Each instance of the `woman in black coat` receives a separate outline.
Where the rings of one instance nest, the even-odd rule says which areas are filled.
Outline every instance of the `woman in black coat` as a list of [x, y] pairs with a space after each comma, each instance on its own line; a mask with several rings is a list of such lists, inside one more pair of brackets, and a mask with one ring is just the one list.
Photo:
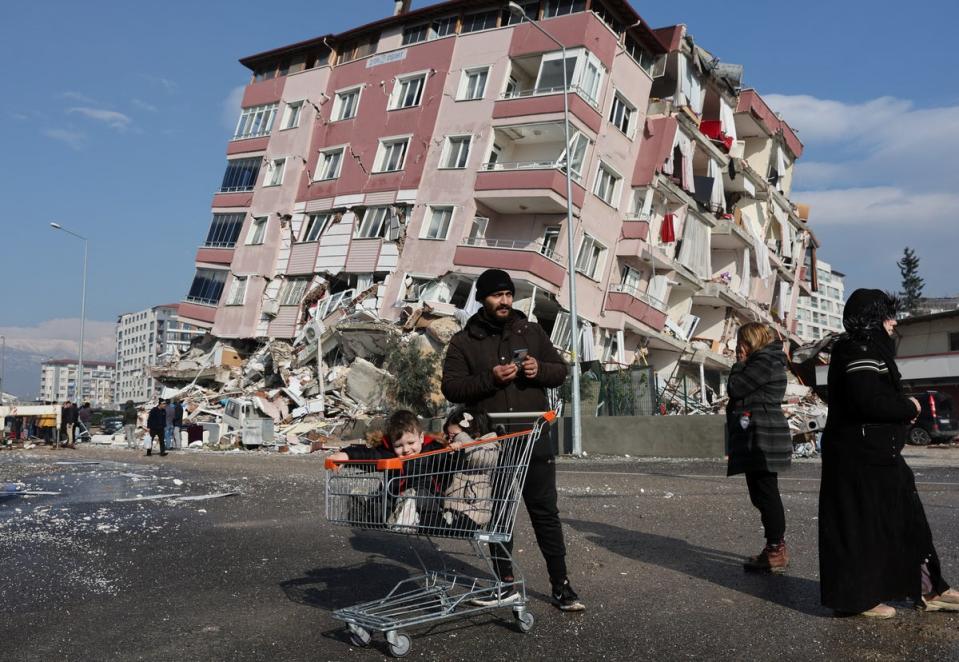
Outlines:
[[858, 289], [848, 298], [842, 322], [847, 332], [833, 346], [828, 375], [829, 412], [822, 442], [822, 475], [819, 510], [821, 603], [841, 614], [858, 614], [879, 619], [895, 616], [895, 609], [883, 602], [909, 598], [928, 611], [959, 611], [959, 596], [942, 578], [939, 561], [912, 472], [900, 454], [905, 442], [908, 425], [921, 411], [917, 400], [904, 395], [895, 358], [895, 300], [879, 290]]
[[778, 473], [789, 468], [793, 451], [790, 431], [781, 407], [786, 388], [786, 359], [781, 341], [775, 339], [768, 326], [758, 323], [748, 323], [739, 328], [737, 348], [738, 362], [732, 367], [727, 385], [729, 400], [727, 409], [728, 475], [745, 474], [751, 502], [760, 512], [767, 543], [760, 554], [747, 559], [743, 566], [746, 571], [784, 573], [788, 565], [788, 555], [784, 541], [785, 516], [778, 485]]

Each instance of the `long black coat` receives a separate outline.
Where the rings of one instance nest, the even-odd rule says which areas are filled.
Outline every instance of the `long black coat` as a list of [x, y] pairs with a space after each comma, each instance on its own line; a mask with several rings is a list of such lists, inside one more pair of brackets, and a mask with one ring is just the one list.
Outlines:
[[[786, 371], [786, 359], [781, 342], [777, 340], [750, 354], [744, 362], [738, 362], [732, 367], [727, 384], [729, 403], [727, 410], [727, 434], [729, 458], [727, 475], [756, 471], [780, 472], [789, 468], [793, 449], [790, 431], [781, 406], [787, 383]], [[744, 431], [739, 422], [744, 410], [750, 413], [750, 428]]]
[[[545, 389], [557, 387], [565, 382], [568, 366], [558, 353], [543, 329], [538, 324], [528, 321], [524, 314], [514, 310], [510, 319], [502, 326], [489, 322], [481, 309], [469, 319], [464, 329], [454, 335], [449, 345], [443, 367], [442, 392], [450, 402], [475, 406], [494, 413], [545, 411], [549, 406]], [[539, 362], [538, 376], [529, 380], [521, 374], [507, 385], [496, 385], [492, 372], [493, 367], [511, 362], [514, 349], [524, 349]], [[553, 454], [549, 439], [543, 434], [533, 448], [533, 457], [549, 457]]]
[[853, 337], [842, 337], [833, 348], [828, 375], [829, 411], [822, 442], [822, 476], [819, 509], [819, 533], [821, 596], [823, 605], [838, 611], [856, 613], [870, 609], [881, 602], [908, 598], [919, 600], [921, 593], [921, 565], [927, 561], [934, 591], [941, 592], [948, 588], [941, 576], [939, 563], [912, 472], [900, 454], [906, 440], [907, 424], [917, 414], [914, 406], [903, 393], [891, 339], [880, 329]]

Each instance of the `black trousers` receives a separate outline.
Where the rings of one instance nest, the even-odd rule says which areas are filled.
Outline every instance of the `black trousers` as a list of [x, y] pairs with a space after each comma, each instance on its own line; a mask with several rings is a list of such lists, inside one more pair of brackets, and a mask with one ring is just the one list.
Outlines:
[[[555, 457], [534, 458], [531, 459], [523, 494], [523, 498], [539, 548], [546, 562], [550, 580], [553, 585], [563, 584], [567, 577], [567, 569], [565, 560], [566, 550], [557, 501]], [[513, 547], [513, 540], [505, 544], [495, 543], [490, 545], [496, 568], [500, 578], [512, 577], [513, 572], [512, 565], [506, 554], [502, 553], [503, 547], [511, 556]]]
[[785, 514], [778, 486], [778, 477], [776, 473], [765, 471], [746, 471], [745, 475], [750, 498], [752, 503], [760, 512], [766, 539], [768, 544], [777, 544], [784, 539], [785, 529]]
[[[166, 453], [165, 442], [165, 428], [163, 429], [150, 429], [149, 432], [151, 439], [155, 438], [159, 438], [159, 448], [161, 453]], [[149, 453], [152, 449], [152, 445], [148, 451]]]

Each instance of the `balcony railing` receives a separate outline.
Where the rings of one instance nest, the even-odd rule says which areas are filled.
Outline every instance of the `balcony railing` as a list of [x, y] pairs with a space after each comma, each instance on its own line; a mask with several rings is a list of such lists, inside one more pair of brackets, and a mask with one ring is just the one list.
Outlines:
[[[525, 89], [521, 90], [517, 89], [506, 92], [500, 97], [503, 99], [510, 99], [527, 98], [555, 94], [559, 94], [563, 92], [563, 86], [555, 86], [551, 87], [538, 87]], [[592, 106], [597, 107], [598, 101], [589, 96], [582, 88], [577, 85], [569, 85], [568, 91], [579, 96]]]
[[517, 250], [535, 252], [540, 254], [554, 262], [561, 263], [563, 257], [553, 249], [545, 247], [541, 242], [532, 242], [521, 240], [491, 239], [472, 237], [467, 237], [460, 245], [483, 248], [493, 248], [511, 250]]
[[610, 285], [609, 291], [612, 292], [626, 293], [660, 311], [665, 313], [667, 309], [666, 303], [652, 296], [645, 292], [641, 291], [635, 286], [623, 283]]
[[554, 169], [558, 169], [562, 170], [564, 165], [562, 162], [555, 160], [547, 160], [545, 161], [525, 161], [485, 163], [480, 165], [480, 170], [485, 171], [524, 170]]
[[214, 242], [208, 241], [201, 245], [200, 248], [224, 248], [231, 249], [235, 248], [236, 242], [234, 239], [234, 241], [220, 242]]
[[251, 184], [252, 185], [235, 186], [221, 187], [216, 190], [220, 193], [250, 192], [254, 190], [255, 185]]

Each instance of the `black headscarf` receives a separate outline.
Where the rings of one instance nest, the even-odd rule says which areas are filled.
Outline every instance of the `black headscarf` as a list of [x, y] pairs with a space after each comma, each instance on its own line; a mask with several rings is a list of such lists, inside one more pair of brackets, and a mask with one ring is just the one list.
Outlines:
[[856, 289], [846, 302], [843, 315], [843, 325], [849, 337], [856, 341], [870, 343], [878, 348], [893, 374], [894, 381], [899, 382], [898, 369], [894, 370], [895, 362], [896, 344], [894, 338], [885, 331], [883, 324], [887, 320], [896, 318], [901, 303], [895, 295], [876, 289]]

